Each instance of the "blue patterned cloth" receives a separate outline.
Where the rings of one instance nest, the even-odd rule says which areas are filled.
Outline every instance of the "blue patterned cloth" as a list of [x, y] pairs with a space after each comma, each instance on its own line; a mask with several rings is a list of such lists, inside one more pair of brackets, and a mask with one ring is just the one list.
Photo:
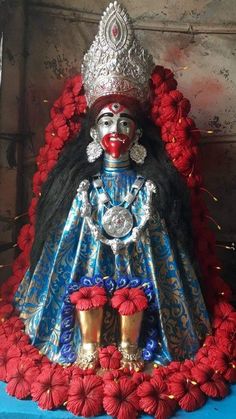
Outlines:
[[[164, 221], [158, 213], [154, 213], [138, 242], [130, 244], [128, 248], [123, 249], [119, 255], [113, 255], [111, 248], [93, 238], [86, 220], [78, 215], [81, 204], [78, 193], [74, 199], [67, 219], [59, 225], [56, 232], [50, 233], [44, 246], [42, 253], [32, 277], [27, 272], [15, 296], [16, 305], [25, 323], [26, 331], [34, 344], [53, 361], [63, 363], [60, 346], [63, 300], [69, 285], [84, 275], [91, 277], [97, 274], [103, 277], [109, 276], [118, 279], [123, 275], [134, 277], [147, 278], [152, 284], [157, 302], [155, 314], [157, 325], [155, 362], [165, 364], [174, 359], [179, 360], [193, 357], [200, 345], [200, 341], [210, 332], [210, 325], [206, 309], [196, 275], [181, 245], [177, 241], [175, 252], [173, 251]], [[114, 205], [121, 204], [136, 178], [135, 172], [131, 170], [126, 170], [122, 172], [111, 173], [103, 172], [102, 177], [104, 187]], [[106, 312], [104, 318], [103, 343], [110, 344], [118, 335], [118, 324], [110, 309]], [[97, 189], [91, 184], [89, 195], [93, 210], [92, 215], [95, 222], [101, 225], [102, 217], [106, 209], [104, 205], [99, 202]], [[143, 215], [143, 208], [148, 193], [143, 185], [131, 207], [136, 226], [139, 224]], [[75, 324], [73, 336], [74, 349], [78, 349], [81, 340], [79, 326]]]

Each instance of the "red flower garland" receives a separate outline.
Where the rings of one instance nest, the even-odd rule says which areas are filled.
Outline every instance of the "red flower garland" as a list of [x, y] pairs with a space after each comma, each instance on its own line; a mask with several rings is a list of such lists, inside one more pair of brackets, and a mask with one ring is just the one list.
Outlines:
[[36, 210], [38, 202], [38, 197], [33, 197], [30, 204], [28, 211], [30, 222], [33, 226], [35, 224], [36, 218], [35, 219], [36, 215]]
[[236, 381], [236, 358], [235, 353], [231, 354], [228, 352], [224, 350], [215, 349], [215, 348], [212, 350], [211, 355], [213, 358], [212, 365], [216, 372], [217, 371], [224, 376], [223, 377], [227, 380], [227, 381], [231, 383], [235, 383]]
[[131, 315], [137, 312], [142, 311], [146, 309], [148, 305], [147, 299], [143, 290], [139, 288], [121, 288], [123, 289], [116, 290], [114, 293], [113, 297], [111, 299], [111, 304], [113, 308], [118, 309], [119, 314], [122, 315]]

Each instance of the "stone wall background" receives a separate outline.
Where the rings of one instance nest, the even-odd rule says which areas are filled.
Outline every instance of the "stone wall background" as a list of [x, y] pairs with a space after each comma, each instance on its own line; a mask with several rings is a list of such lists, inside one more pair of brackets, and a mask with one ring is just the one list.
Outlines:
[[[3, 66], [0, 104], [1, 118], [0, 133], [18, 134], [16, 143], [0, 139], [0, 243], [7, 242], [15, 243], [17, 233], [21, 225], [28, 221], [26, 216], [16, 222], [12, 222], [13, 216], [26, 212], [31, 195], [31, 181], [35, 168], [35, 157], [44, 140], [44, 129], [49, 120], [49, 111], [54, 101], [61, 93], [65, 79], [79, 72], [82, 58], [97, 32], [98, 24], [101, 14], [108, 4], [107, 0], [27, 0], [0, 0], [1, 14], [0, 23], [3, 30]], [[203, 134], [200, 144], [200, 151], [206, 187], [220, 199], [216, 204], [206, 193], [206, 200], [212, 216], [223, 229], [219, 230], [211, 224], [220, 242], [236, 242], [236, 219], [235, 215], [236, 195], [236, 90], [236, 0], [125, 0], [121, 3], [126, 7], [133, 20], [137, 35], [154, 56], [156, 63], [172, 69], [178, 82], [178, 87], [191, 102], [192, 106], [191, 116], [195, 119], [197, 126], [203, 130], [214, 130], [214, 135]], [[223, 263], [223, 277], [233, 285], [236, 271], [236, 263], [235, 252], [218, 247], [218, 251]], [[12, 249], [0, 254], [0, 264], [9, 264], [15, 254]], [[9, 274], [9, 269], [5, 267], [0, 272], [2, 280]], [[15, 155], [17, 166], [13, 163]]]

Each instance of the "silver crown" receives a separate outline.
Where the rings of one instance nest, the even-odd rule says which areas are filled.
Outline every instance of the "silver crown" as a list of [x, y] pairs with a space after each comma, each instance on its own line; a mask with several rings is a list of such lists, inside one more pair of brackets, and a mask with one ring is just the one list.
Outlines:
[[99, 31], [92, 45], [84, 57], [82, 68], [82, 73], [84, 81], [85, 93], [89, 107], [100, 97], [114, 94], [119, 95], [124, 95], [138, 100], [139, 102], [143, 103], [149, 98], [149, 80], [154, 66], [153, 57], [143, 48], [135, 37], [134, 31], [127, 11], [116, 2], [110, 3], [102, 16], [99, 27]]

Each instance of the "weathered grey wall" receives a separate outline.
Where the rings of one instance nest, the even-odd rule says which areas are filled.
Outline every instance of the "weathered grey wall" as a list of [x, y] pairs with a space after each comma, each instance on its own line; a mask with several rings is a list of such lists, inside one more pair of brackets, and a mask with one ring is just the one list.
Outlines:
[[[236, 102], [235, 90], [236, 78], [236, 0], [146, 0], [124, 0], [122, 3], [127, 9], [133, 19], [138, 36], [154, 56], [156, 63], [172, 69], [178, 82], [179, 88], [192, 103], [192, 115], [200, 129], [207, 130], [212, 129], [216, 132], [211, 137], [203, 135], [200, 147], [202, 158], [206, 187], [220, 199], [216, 204], [206, 196], [212, 215], [222, 227], [222, 231], [217, 231], [217, 240], [236, 241], [236, 223], [234, 214], [236, 202], [236, 118], [235, 114]], [[65, 78], [79, 72], [82, 57], [96, 34], [101, 13], [108, 4], [107, 0], [63, 0], [39, 1], [29, 0], [26, 4], [25, 13], [27, 21], [25, 28], [25, 45], [26, 49], [24, 74], [25, 78], [25, 94], [26, 106], [24, 118], [24, 131], [34, 133], [33, 143], [25, 138], [24, 147], [24, 187], [22, 199], [25, 209], [30, 196], [31, 177], [34, 170], [34, 158], [43, 142], [43, 131], [49, 119], [49, 110], [53, 102], [61, 92]], [[223, 257], [226, 276], [232, 280], [236, 268], [235, 253], [220, 249], [220, 256]], [[1, 211], [6, 212], [8, 207], [14, 210], [9, 201]], [[10, 60], [5, 51], [4, 59], [6, 63]], [[2, 100], [6, 100], [6, 95], [2, 95]]]
[[[13, 220], [18, 211], [20, 205], [21, 197], [17, 192], [22, 176], [23, 152], [23, 138], [17, 136], [18, 142], [13, 141], [15, 134], [24, 132], [24, 122], [25, 118], [23, 110], [24, 106], [25, 54], [24, 55], [25, 33], [25, 18], [24, 1], [15, 1], [0, 2], [0, 32], [3, 33], [3, 55], [2, 82], [0, 90], [0, 245], [6, 243], [15, 242], [16, 229], [17, 225]], [[10, 265], [14, 254], [13, 248], [0, 254], [0, 265]], [[10, 267], [0, 269], [0, 280], [7, 277], [11, 271]], [[11, 141], [5, 141], [3, 134], [11, 135]], [[15, 167], [13, 160], [17, 159], [18, 167]]]

